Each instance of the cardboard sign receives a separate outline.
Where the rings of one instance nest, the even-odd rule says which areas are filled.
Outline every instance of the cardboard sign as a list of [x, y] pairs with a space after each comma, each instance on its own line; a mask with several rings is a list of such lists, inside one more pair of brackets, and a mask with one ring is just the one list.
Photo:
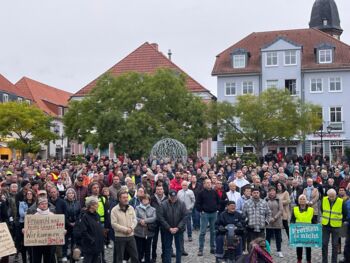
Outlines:
[[65, 243], [65, 222], [64, 215], [26, 215], [24, 225], [24, 246], [39, 246], [62, 245]]
[[290, 246], [295, 247], [312, 247], [321, 248], [322, 246], [322, 226], [319, 224], [304, 224], [298, 223], [296, 224], [292, 224], [291, 223], [289, 232], [290, 234], [290, 238], [289, 242]]
[[16, 253], [16, 249], [11, 235], [9, 231], [8, 227], [6, 223], [0, 223], [0, 258]]

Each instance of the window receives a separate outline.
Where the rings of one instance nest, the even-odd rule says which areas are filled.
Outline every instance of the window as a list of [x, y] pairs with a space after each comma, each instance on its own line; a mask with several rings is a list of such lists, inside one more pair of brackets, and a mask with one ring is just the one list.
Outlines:
[[8, 102], [9, 98], [8, 94], [3, 94], [3, 102]]
[[26, 100], [25, 101], [27, 104], [31, 104], [31, 101], [30, 100]]
[[311, 93], [316, 93], [323, 92], [322, 81], [322, 79], [311, 79], [311, 83], [310, 90]]
[[233, 146], [225, 146], [225, 153], [229, 154], [230, 155], [235, 154], [237, 151], [237, 147]]
[[330, 122], [341, 122], [342, 120], [342, 108], [340, 107], [331, 107], [330, 110]]
[[322, 49], [324, 50], [319, 50], [319, 63], [323, 64], [324, 63], [332, 63], [332, 50], [330, 49]]
[[269, 88], [278, 88], [278, 80], [267, 80], [266, 82], [266, 86], [267, 90]]
[[236, 83], [225, 83], [225, 95], [228, 96], [235, 96], [236, 94]]
[[341, 78], [339, 77], [333, 77], [329, 79], [329, 91], [332, 92], [337, 92], [342, 91], [341, 82]]
[[24, 100], [20, 97], [18, 97], [17, 100], [18, 102], [22, 102]]
[[63, 107], [59, 106], [58, 109], [58, 116], [62, 117], [63, 115]]
[[278, 65], [278, 61], [277, 52], [267, 52], [266, 55], [266, 66], [276, 66]]
[[244, 55], [234, 55], [233, 58], [233, 67], [236, 68], [245, 68], [245, 60], [246, 56]]
[[254, 147], [250, 146], [243, 146], [243, 153], [254, 153]]
[[253, 94], [254, 90], [253, 86], [253, 82], [251, 81], [244, 81], [242, 87], [242, 93], [245, 94]]
[[285, 65], [294, 65], [298, 64], [296, 62], [296, 50], [291, 50], [289, 51], [285, 51], [285, 62], [284, 60]]
[[296, 89], [296, 80], [294, 79], [290, 79], [292, 80], [285, 80], [285, 89], [288, 90], [291, 95], [295, 95], [297, 94]]

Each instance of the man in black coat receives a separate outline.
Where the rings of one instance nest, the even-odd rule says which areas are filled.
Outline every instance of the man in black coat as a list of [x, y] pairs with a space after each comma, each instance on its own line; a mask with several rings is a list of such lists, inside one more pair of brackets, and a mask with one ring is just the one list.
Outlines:
[[86, 207], [86, 211], [81, 217], [78, 222], [76, 232], [77, 236], [80, 236], [80, 242], [82, 251], [84, 255], [84, 263], [92, 263], [101, 262], [102, 257], [102, 253], [104, 249], [104, 236], [103, 229], [100, 224], [100, 220], [99, 216], [96, 211], [98, 207], [98, 199], [92, 196], [91, 197], [87, 197], [85, 203]]
[[184, 203], [177, 199], [177, 194], [175, 190], [169, 190], [169, 199], [165, 201], [161, 204], [161, 207], [157, 213], [157, 218], [160, 223], [162, 228], [164, 232], [164, 247], [165, 251], [163, 251], [164, 258], [163, 263], [171, 263], [172, 246], [173, 238], [175, 239], [176, 253], [176, 263], [181, 263], [182, 249], [183, 237], [183, 233], [185, 230], [187, 211], [186, 207]]

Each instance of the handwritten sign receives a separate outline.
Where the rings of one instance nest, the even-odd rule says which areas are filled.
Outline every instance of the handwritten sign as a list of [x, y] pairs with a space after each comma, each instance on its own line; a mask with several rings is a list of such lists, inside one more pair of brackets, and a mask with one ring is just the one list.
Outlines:
[[289, 243], [290, 241], [290, 246], [295, 247], [318, 247], [318, 248], [322, 247], [322, 226], [319, 224], [302, 224], [299, 223], [295, 224], [291, 224], [290, 227], [290, 238]]
[[0, 258], [16, 253], [16, 249], [11, 235], [9, 231], [8, 227], [6, 223], [0, 223], [0, 239], [1, 243], [0, 248]]
[[65, 226], [64, 215], [26, 215], [25, 219], [24, 230], [24, 246], [38, 246], [63, 245], [65, 242]]

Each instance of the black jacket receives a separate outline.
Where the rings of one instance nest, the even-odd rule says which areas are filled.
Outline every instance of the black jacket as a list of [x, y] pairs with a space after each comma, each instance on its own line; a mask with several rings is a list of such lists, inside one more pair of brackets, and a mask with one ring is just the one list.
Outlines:
[[227, 210], [222, 213], [221, 213], [216, 222], [216, 229], [218, 229], [220, 225], [224, 227], [230, 224], [234, 224], [237, 228], [243, 228], [244, 226], [244, 218], [240, 212], [236, 211], [233, 213], [229, 213]]
[[104, 246], [104, 234], [101, 226], [99, 222], [99, 215], [96, 213], [91, 213], [87, 211], [81, 217], [77, 225], [78, 230], [76, 233], [80, 234], [80, 240], [79, 244], [81, 245], [81, 249], [84, 254], [95, 254], [102, 253]]
[[211, 213], [216, 212], [219, 210], [220, 205], [220, 201], [219, 196], [216, 191], [212, 189], [208, 190], [206, 189], [202, 189], [204, 190], [200, 191], [196, 200], [195, 206], [198, 211], [201, 212]]
[[160, 208], [157, 212], [157, 219], [160, 223], [162, 228], [168, 232], [170, 228], [174, 228], [177, 227], [182, 233], [185, 229], [185, 219], [187, 214], [187, 210], [185, 204], [179, 200], [178, 199], [175, 203], [171, 203], [170, 200], [167, 200], [162, 203]]
[[8, 223], [8, 215], [7, 211], [8, 211], [7, 205], [5, 201], [0, 200], [0, 222], [4, 222]]
[[80, 202], [77, 200], [72, 201], [64, 200], [66, 204], [66, 214], [65, 212], [66, 223], [68, 226], [69, 228], [69, 224], [67, 223], [74, 223], [77, 221], [78, 221], [81, 209]]

